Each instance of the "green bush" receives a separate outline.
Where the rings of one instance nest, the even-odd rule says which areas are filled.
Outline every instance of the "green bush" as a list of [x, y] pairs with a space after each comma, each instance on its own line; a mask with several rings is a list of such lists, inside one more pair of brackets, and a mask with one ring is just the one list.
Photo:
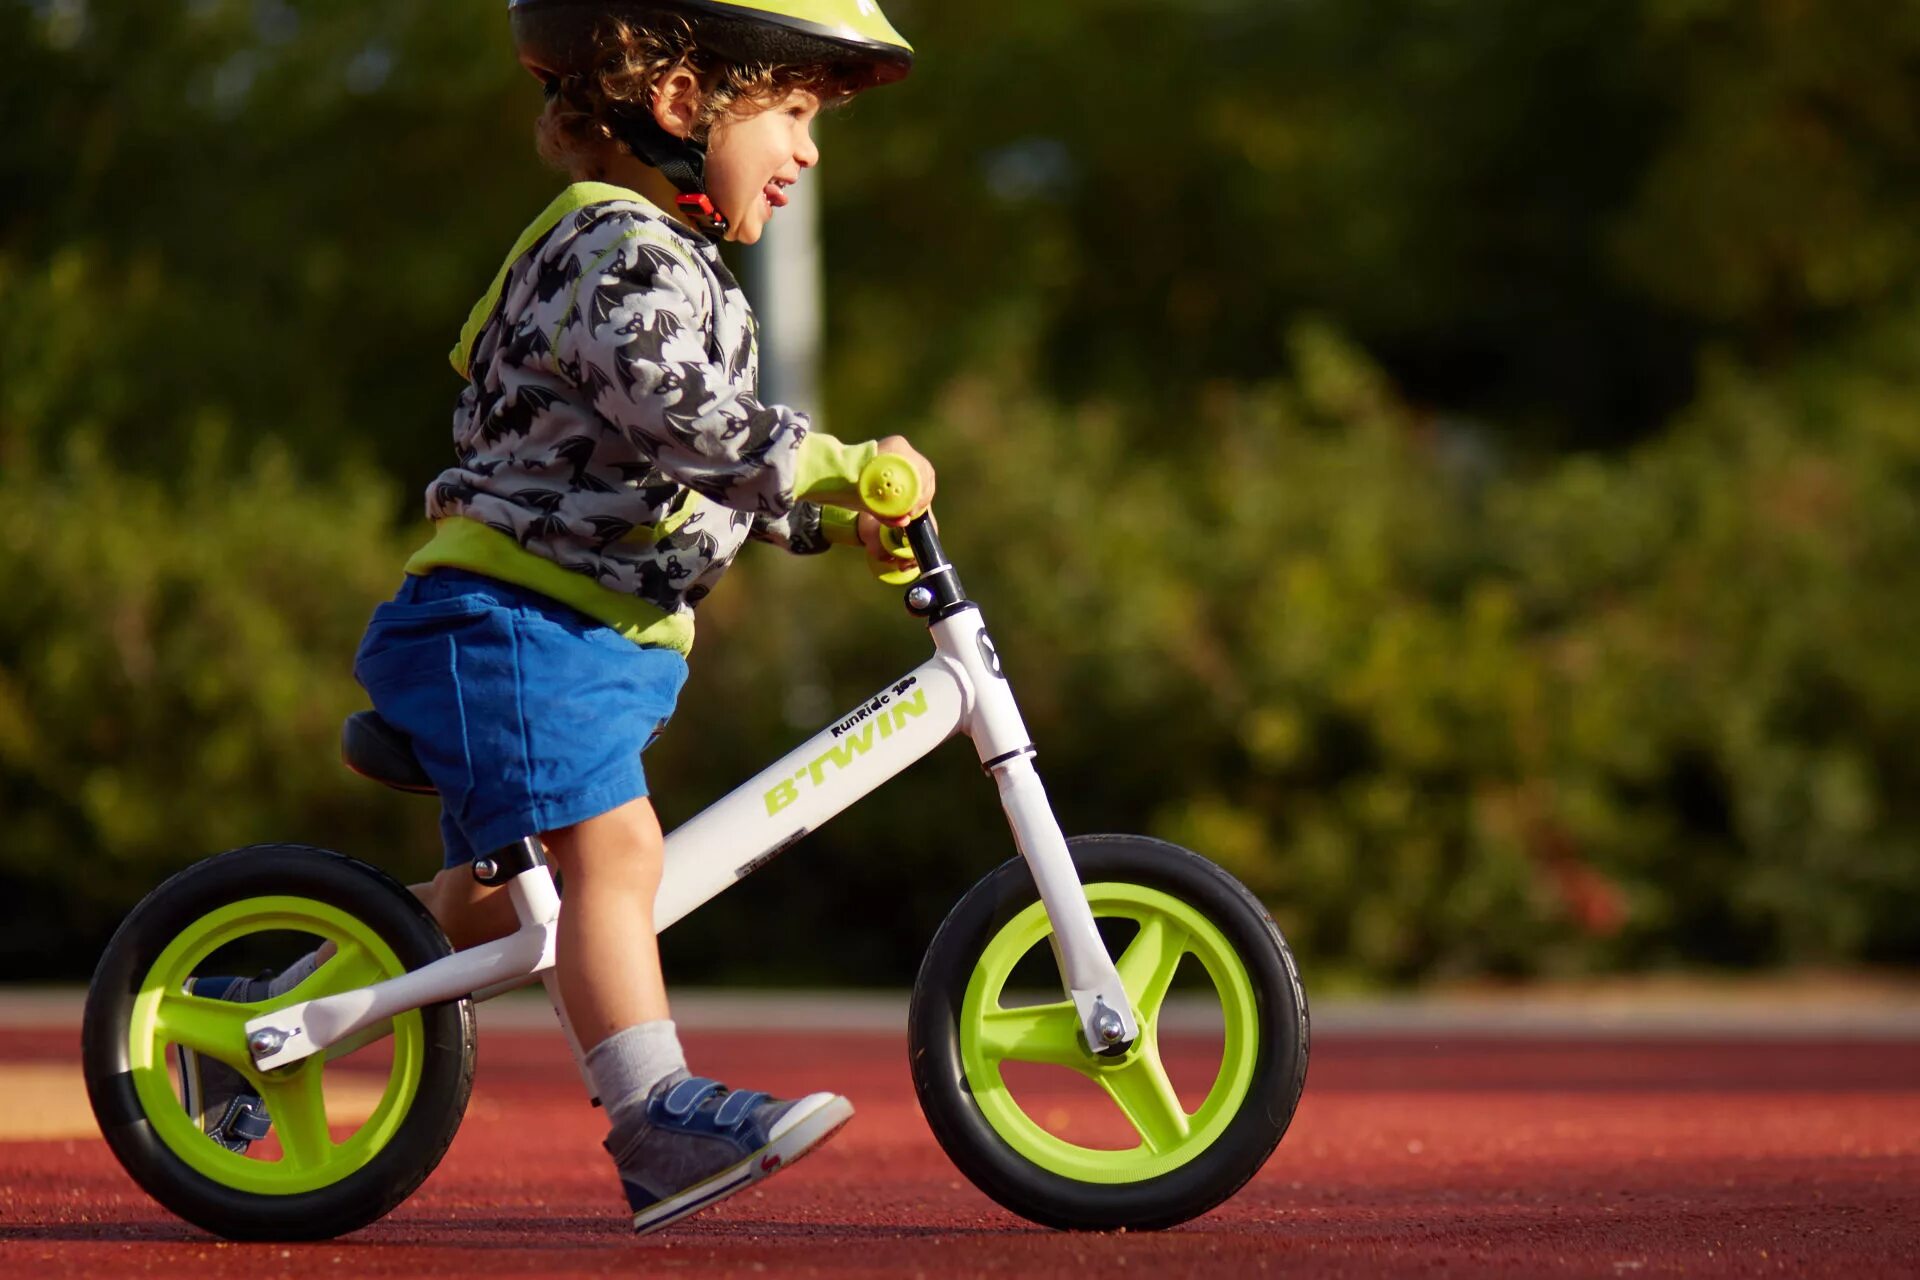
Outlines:
[[177, 483], [167, 484], [114, 467], [93, 435], [78, 434], [55, 466], [9, 466], [0, 476], [0, 595], [9, 605], [0, 615], [0, 809], [9, 815], [10, 837], [0, 855], [7, 971], [16, 977], [75, 972], [123, 911], [168, 873], [223, 847], [278, 839], [328, 843], [414, 872], [438, 865], [431, 811], [355, 779], [337, 763], [340, 719], [365, 703], [350, 674], [351, 657], [368, 611], [395, 586], [404, 545], [392, 532], [393, 486], [365, 475], [326, 478], [299, 475], [279, 450], [263, 446], [237, 475], [226, 470], [224, 432], [208, 422]]
[[[1901, 328], [1787, 379], [1716, 368], [1698, 405], [1664, 438], [1618, 458], [1572, 457], [1531, 472], [1504, 471], [1468, 427], [1420, 416], [1329, 329], [1296, 331], [1288, 380], [1206, 396], [1176, 429], [1112, 405], [1064, 406], [964, 379], [910, 432], [941, 460], [949, 545], [997, 633], [1067, 829], [1148, 829], [1199, 847], [1255, 886], [1324, 981], [1693, 965], [1913, 960], [1920, 898], [1920, 788], [1909, 744], [1920, 732], [1920, 681], [1902, 648], [1920, 621], [1914, 485], [1920, 458]], [[0, 787], [16, 831], [0, 862], [17, 915], [7, 935], [29, 951], [93, 935], [164, 873], [221, 846], [286, 837], [343, 847], [414, 875], [433, 868], [432, 806], [369, 788], [333, 763], [339, 718], [363, 703], [347, 667], [362, 624], [419, 531], [390, 485], [361, 474], [304, 476], [271, 447], [229, 476], [227, 434], [207, 424], [177, 484], [118, 471], [84, 431], [53, 466], [10, 468], [0, 482], [7, 614], [0, 641]], [[958, 890], [1011, 850], [992, 794], [964, 746], [953, 746], [811, 839], [803, 851], [676, 931], [668, 950], [675, 975], [900, 981]], [[648, 764], [667, 820], [680, 819], [924, 655], [924, 639], [851, 555], [798, 560], [761, 549], [707, 605], [684, 709]], [[828, 921], [866, 920], [831, 949], [808, 945]], [[1190, 451], [1136, 445], [1173, 431], [1208, 444]]]

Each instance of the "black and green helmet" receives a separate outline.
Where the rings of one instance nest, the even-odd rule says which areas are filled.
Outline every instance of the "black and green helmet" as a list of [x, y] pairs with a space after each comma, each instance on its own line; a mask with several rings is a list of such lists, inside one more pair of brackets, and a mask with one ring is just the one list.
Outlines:
[[545, 81], [589, 69], [598, 27], [610, 17], [643, 25], [649, 17], [674, 16], [687, 20], [701, 46], [727, 61], [785, 66], [836, 65], [856, 72], [852, 82], [863, 88], [898, 81], [910, 71], [914, 52], [872, 0], [763, 0], [755, 4], [724, 3], [719, 0], [508, 0], [514, 37], [522, 64]]
[[[571, 79], [593, 72], [605, 22], [618, 19], [639, 26], [668, 17], [685, 20], [700, 48], [732, 63], [783, 66], [832, 66], [840, 82], [853, 92], [899, 80], [911, 70], [913, 51], [872, 0], [764, 0], [757, 4], [724, 3], [719, 0], [509, 0], [510, 19], [520, 63], [546, 85], [549, 95], [562, 95]], [[637, 158], [661, 171], [680, 192], [677, 204], [711, 235], [724, 235], [729, 222], [705, 195], [705, 139], [678, 137], [663, 130], [646, 109], [615, 111], [609, 121], [617, 137]]]

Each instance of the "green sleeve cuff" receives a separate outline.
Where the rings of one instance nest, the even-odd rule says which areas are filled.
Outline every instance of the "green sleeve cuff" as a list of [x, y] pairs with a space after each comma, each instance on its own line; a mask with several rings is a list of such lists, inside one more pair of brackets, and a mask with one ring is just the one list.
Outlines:
[[848, 446], [825, 432], [811, 432], [799, 443], [794, 492], [796, 498], [816, 501], [826, 506], [855, 508], [859, 506], [858, 481], [861, 471], [878, 453], [877, 441]]
[[821, 533], [826, 542], [838, 546], [859, 546], [860, 542], [857, 529], [858, 513], [852, 510], [833, 506], [823, 506], [821, 510]]

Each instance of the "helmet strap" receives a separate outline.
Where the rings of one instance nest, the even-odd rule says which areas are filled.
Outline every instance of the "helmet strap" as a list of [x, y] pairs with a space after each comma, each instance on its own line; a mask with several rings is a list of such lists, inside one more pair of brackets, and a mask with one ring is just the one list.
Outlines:
[[705, 191], [704, 172], [707, 148], [704, 141], [676, 136], [661, 126], [650, 111], [643, 108], [628, 108], [612, 113], [609, 122], [617, 139], [641, 162], [657, 169], [682, 193], [675, 203], [703, 232], [714, 238], [722, 237], [728, 229], [728, 220], [711, 202]]

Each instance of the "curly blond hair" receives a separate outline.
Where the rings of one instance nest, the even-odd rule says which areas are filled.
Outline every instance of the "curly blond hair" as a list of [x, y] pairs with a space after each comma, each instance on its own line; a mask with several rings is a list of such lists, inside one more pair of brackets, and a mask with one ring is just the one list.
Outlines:
[[621, 109], [649, 109], [655, 85], [670, 71], [683, 66], [699, 80], [703, 90], [693, 137], [704, 142], [714, 125], [729, 113], [745, 114], [781, 102], [796, 89], [811, 91], [826, 108], [850, 97], [861, 85], [861, 69], [837, 64], [798, 66], [733, 63], [701, 49], [691, 24], [676, 15], [643, 25], [612, 19], [601, 29], [591, 70], [563, 77], [553, 86], [536, 126], [536, 143], [544, 161], [568, 173], [590, 167], [608, 143], [618, 141], [609, 117]]

